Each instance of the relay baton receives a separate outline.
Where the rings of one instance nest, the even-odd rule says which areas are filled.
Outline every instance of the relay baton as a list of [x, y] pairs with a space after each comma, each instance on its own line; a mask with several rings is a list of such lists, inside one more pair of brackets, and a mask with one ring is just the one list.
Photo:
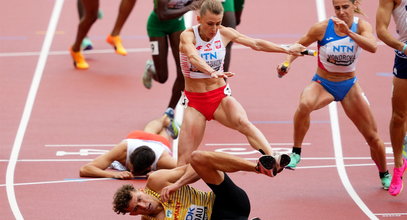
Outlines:
[[317, 56], [317, 51], [315, 50], [305, 49], [307, 50], [302, 51], [301, 54], [304, 55]]
[[[286, 61], [282, 64], [281, 69], [283, 72], [287, 72], [287, 70], [290, 65], [290, 63]], [[285, 75], [282, 75], [278, 74], [278, 77], [281, 78]]]

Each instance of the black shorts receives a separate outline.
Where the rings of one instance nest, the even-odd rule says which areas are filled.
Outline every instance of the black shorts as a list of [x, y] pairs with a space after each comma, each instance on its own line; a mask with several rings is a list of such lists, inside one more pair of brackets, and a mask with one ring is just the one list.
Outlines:
[[233, 183], [226, 173], [224, 173], [224, 181], [220, 185], [206, 184], [211, 188], [215, 195], [215, 199], [212, 213], [211, 220], [247, 220], [249, 216], [250, 212], [250, 202], [248, 197], [245, 191]]
[[396, 55], [395, 57], [393, 70], [393, 74], [395, 77], [403, 79], [407, 79], [407, 57], [403, 58]]

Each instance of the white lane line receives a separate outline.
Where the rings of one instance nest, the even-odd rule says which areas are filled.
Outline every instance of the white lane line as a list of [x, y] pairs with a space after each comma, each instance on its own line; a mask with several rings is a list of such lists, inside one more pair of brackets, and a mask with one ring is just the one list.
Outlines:
[[378, 219], [361, 199], [354, 189], [350, 181], [346, 171], [344, 162], [343, 157], [342, 147], [340, 133], [339, 122], [338, 117], [337, 106], [335, 102], [329, 103], [329, 111], [331, 119], [331, 125], [333, 142], [334, 148], [336, 165], [339, 176], [343, 185], [350, 196], [363, 212], [371, 219]]
[[43, 146], [47, 147], [113, 147], [117, 145], [114, 144], [47, 144]]
[[324, 0], [316, 0], [316, 4], [317, 10], [318, 21], [322, 21], [326, 19], [327, 18], [326, 13], [326, 9], [325, 5]]
[[14, 173], [17, 160], [28, 123], [33, 107], [35, 99], [37, 93], [44, 69], [55, 32], [64, 1], [65, 0], [56, 0], [48, 26], [47, 32], [44, 41], [36, 68], [33, 78], [20, 123], [15, 139], [11, 153], [9, 163], [7, 167], [6, 176], [6, 188], [8, 200], [13, 214], [15, 218], [19, 220], [24, 219], [20, 211], [16, 200], [14, 188]]
[[[16, 161], [19, 162], [84, 162], [93, 161], [93, 159], [20, 159]], [[334, 157], [302, 157], [301, 160], [336, 160], [336, 158]], [[371, 160], [371, 158], [369, 157], [345, 157], [339, 159], [348, 160]], [[0, 162], [9, 162], [9, 160], [4, 159], [0, 159]], [[247, 158], [245, 159], [252, 160], [259, 159], [257, 158]], [[392, 157], [387, 157], [385, 158], [391, 160], [394, 158]], [[254, 152], [257, 154], [260, 152], [256, 151]], [[394, 163], [388, 163], [390, 165]]]
[[[110, 180], [117, 180], [113, 178], [93, 178], [91, 179], [72, 179], [68, 180], [50, 181], [33, 182], [21, 183], [15, 183], [14, 186], [35, 185], [49, 184], [60, 183], [64, 183], [81, 182], [95, 181]], [[0, 184], [0, 188], [1, 187], [5, 186], [5, 184]]]
[[[343, 157], [342, 147], [340, 135], [339, 121], [338, 118], [337, 106], [336, 102], [329, 103], [329, 110], [331, 122], [331, 126], [333, 141], [335, 155], [337, 167], [337, 170], [343, 185], [350, 196], [363, 212], [371, 219], [378, 219], [361, 199], [354, 189], [350, 181], [346, 171], [344, 162]], [[326, 10], [324, 0], [316, 0], [317, 9], [318, 15], [318, 21], [326, 20]]]
[[[19, 162], [84, 162], [93, 161], [93, 159], [20, 159], [16, 161]], [[9, 162], [9, 160], [0, 160], [0, 162]]]
[[[87, 182], [92, 181], [113, 180], [117, 180], [113, 178], [76, 178], [74, 179], [70, 179], [51, 181], [30, 182], [22, 183], [15, 183], [14, 186], [36, 185], [49, 184], [62, 183], [66, 183]], [[295, 168], [297, 169], [311, 169], [330, 168], [334, 168], [337, 166], [335, 165], [322, 165], [320, 166], [303, 166]], [[344, 165], [350, 167], [371, 166], [375, 166], [374, 162], [369, 164], [352, 164]], [[254, 161], [258, 160], [258, 158], [245, 158], [245, 159]], [[7, 184], [0, 184], [0, 187], [3, 187]], [[137, 179], [145, 179], [144, 177], [140, 177]], [[378, 215], [384, 215], [389, 213], [387, 213], [383, 214], [375, 214]], [[398, 214], [396, 213], [390, 213], [391, 214]], [[291, 172], [289, 171], [284, 171], [287, 172]]]
[[[113, 147], [116, 145], [114, 144], [46, 144], [43, 146], [48, 147]], [[249, 146], [249, 143], [206, 143], [205, 146]], [[269, 143], [270, 145], [275, 146], [290, 146], [294, 144], [292, 143], [287, 143]], [[311, 143], [304, 143], [301, 145], [311, 145]], [[388, 149], [391, 149], [391, 147], [388, 147]], [[182, 112], [179, 114], [182, 115]], [[385, 141], [385, 145], [387, 144]]]
[[194, 12], [192, 11], [187, 12], [184, 16], [184, 21], [186, 28], [188, 28], [192, 27], [193, 20], [194, 14]]
[[[41, 52], [35, 51], [37, 52], [12, 52], [0, 53], [0, 57], [14, 57], [35, 56], [39, 56]], [[83, 51], [84, 54], [108, 54], [112, 53], [112, 49], [92, 49], [94, 50]], [[130, 53], [142, 53], [151, 52], [151, 48], [126, 48], [127, 52]], [[50, 51], [48, 55], [70, 55], [69, 51], [63, 50], [65, 51]], [[234, 44], [233, 49], [250, 49], [250, 48], [240, 45], [235, 45]], [[388, 46], [383, 43], [384, 42], [378, 41], [378, 46], [384, 46]], [[315, 47], [317, 45], [316, 44], [314, 45], [310, 45]], [[285, 44], [290, 44], [288, 43], [282, 43]]]
[[375, 215], [383, 217], [398, 217], [407, 216], [407, 213], [376, 213]]
[[[205, 144], [205, 146], [248, 146], [251, 144], [247, 143], [209, 143]], [[288, 146], [293, 146], [293, 143], [269, 143], [270, 145], [275, 146], [285, 146], [290, 145]], [[303, 145], [312, 145], [309, 143], [303, 143]]]
[[[0, 57], [14, 57], [33, 56], [38, 56], [42, 53], [40, 52], [10, 52], [6, 53], [0, 53]], [[97, 50], [95, 49], [93, 50], [83, 51], [83, 54], [106, 54], [113, 53], [113, 50], [111, 49], [101, 49]], [[150, 52], [151, 50], [151, 48], [126, 48], [127, 52], [130, 53]], [[68, 51], [49, 51], [49, 54], [47, 55], [68, 55], [71, 53]]]

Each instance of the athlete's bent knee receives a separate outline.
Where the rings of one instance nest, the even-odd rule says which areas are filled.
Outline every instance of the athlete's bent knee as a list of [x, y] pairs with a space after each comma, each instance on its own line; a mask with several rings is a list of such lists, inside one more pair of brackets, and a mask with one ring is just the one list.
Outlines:
[[407, 114], [403, 113], [393, 112], [392, 115], [391, 120], [394, 125], [403, 126], [404, 126], [404, 124], [407, 120]]
[[200, 151], [199, 150], [192, 152], [190, 159], [190, 162], [192, 166], [199, 166], [206, 163], [207, 159], [206, 161], [206, 155], [204, 151]]
[[234, 126], [236, 130], [240, 131], [241, 133], [245, 133], [249, 131], [253, 125], [252, 124], [249, 120], [245, 119], [239, 119]]
[[378, 147], [382, 146], [382, 141], [378, 135], [371, 135], [366, 137], [366, 141], [370, 147], [370, 148], [374, 149]]
[[297, 112], [304, 113], [302, 114], [307, 114], [311, 112], [312, 112], [313, 109], [311, 105], [305, 102], [300, 102], [299, 106], [298, 104]]

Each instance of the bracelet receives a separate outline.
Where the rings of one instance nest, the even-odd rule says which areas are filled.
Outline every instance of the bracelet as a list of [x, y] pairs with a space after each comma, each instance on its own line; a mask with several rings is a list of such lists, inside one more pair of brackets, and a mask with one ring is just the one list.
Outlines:
[[405, 51], [407, 48], [407, 44], [405, 43], [403, 47], [402, 52], [405, 53]]

